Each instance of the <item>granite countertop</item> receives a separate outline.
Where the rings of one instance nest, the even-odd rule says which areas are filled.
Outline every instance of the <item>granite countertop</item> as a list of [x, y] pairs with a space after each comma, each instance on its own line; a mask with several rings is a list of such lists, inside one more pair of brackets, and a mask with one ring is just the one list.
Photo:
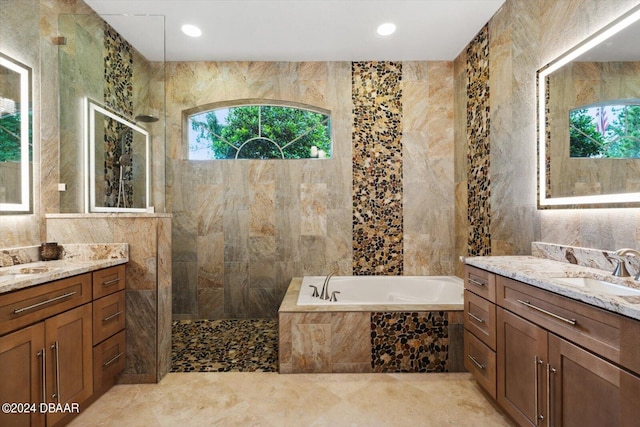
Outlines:
[[61, 259], [49, 261], [40, 261], [38, 255], [38, 246], [4, 249], [0, 250], [0, 294], [18, 290], [45, 283], [109, 267], [127, 263], [129, 259], [128, 243], [109, 243], [105, 244], [66, 244], [62, 245]]
[[25, 288], [97, 270], [129, 262], [126, 258], [116, 259], [85, 260], [81, 261], [75, 260], [68, 260], [42, 261], [0, 268], [0, 294]]
[[543, 289], [616, 313], [640, 320], [640, 295], [619, 296], [595, 291], [566, 284], [556, 278], [591, 278], [626, 286], [640, 290], [640, 283], [632, 278], [615, 277], [608, 271], [549, 259], [530, 256], [487, 256], [485, 257], [470, 257], [465, 259], [466, 264], [498, 274]]

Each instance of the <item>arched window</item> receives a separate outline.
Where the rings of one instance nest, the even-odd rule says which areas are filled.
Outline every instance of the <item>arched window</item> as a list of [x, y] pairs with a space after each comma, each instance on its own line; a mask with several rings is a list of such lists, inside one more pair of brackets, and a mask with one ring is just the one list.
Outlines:
[[187, 115], [189, 160], [234, 159], [282, 159], [327, 158], [331, 157], [330, 112], [318, 108], [300, 104], [286, 104], [272, 101], [245, 103], [240, 101], [234, 105], [203, 110]]

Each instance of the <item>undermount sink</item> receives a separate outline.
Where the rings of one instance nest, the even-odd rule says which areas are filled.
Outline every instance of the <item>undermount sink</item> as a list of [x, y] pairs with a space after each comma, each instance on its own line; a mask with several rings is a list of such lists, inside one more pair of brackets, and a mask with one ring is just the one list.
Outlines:
[[56, 267], [51, 267], [39, 266], [37, 267], [26, 267], [20, 268], [18, 274], [41, 274], [53, 271], [59, 269]]
[[37, 274], [42, 274], [52, 272], [59, 269], [59, 267], [39, 266], [24, 267], [17, 266], [0, 269], [0, 277], [4, 280], [8, 280], [8, 278], [13, 278], [11, 279], [19, 278], [23, 276], [29, 276]]
[[596, 292], [613, 295], [623, 296], [636, 295], [640, 296], [640, 289], [631, 288], [626, 286], [591, 278], [577, 278], [557, 277], [553, 279], [565, 284], [579, 288], [587, 289]]

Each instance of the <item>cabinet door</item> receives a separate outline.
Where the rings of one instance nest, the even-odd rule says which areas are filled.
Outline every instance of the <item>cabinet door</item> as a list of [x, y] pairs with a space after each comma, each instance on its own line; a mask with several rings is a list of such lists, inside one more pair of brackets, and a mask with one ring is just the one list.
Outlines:
[[637, 402], [640, 391], [640, 378], [623, 370], [599, 357], [550, 333], [549, 338], [549, 362], [550, 368], [549, 411], [552, 416], [550, 426], [576, 427], [601, 426], [637, 426], [640, 419], [640, 407]]
[[[47, 360], [47, 396], [49, 402], [62, 404], [73, 403], [81, 404], [93, 393], [93, 381], [92, 372], [93, 368], [92, 351], [92, 308], [90, 303], [45, 320], [46, 347], [48, 351]], [[47, 413], [47, 425], [53, 425], [66, 415], [64, 412]]]
[[23, 426], [44, 426], [44, 416], [40, 413], [38, 404], [42, 402], [44, 390], [43, 385], [45, 372], [44, 361], [44, 323], [41, 322], [0, 338], [0, 403], [36, 403], [35, 413], [10, 413], [0, 412], [0, 426], [14, 427]]
[[535, 325], [501, 308], [497, 308], [497, 400], [504, 410], [508, 413], [522, 426], [533, 426], [546, 424], [546, 409], [545, 400], [546, 394], [545, 369], [547, 350], [547, 332]]

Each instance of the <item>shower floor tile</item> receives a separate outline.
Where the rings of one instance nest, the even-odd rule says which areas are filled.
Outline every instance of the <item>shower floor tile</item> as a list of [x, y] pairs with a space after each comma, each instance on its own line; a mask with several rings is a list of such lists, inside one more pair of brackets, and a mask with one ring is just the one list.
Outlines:
[[223, 320], [181, 320], [172, 322], [172, 365], [171, 372], [277, 372], [278, 360], [278, 324], [276, 319], [225, 319]]

